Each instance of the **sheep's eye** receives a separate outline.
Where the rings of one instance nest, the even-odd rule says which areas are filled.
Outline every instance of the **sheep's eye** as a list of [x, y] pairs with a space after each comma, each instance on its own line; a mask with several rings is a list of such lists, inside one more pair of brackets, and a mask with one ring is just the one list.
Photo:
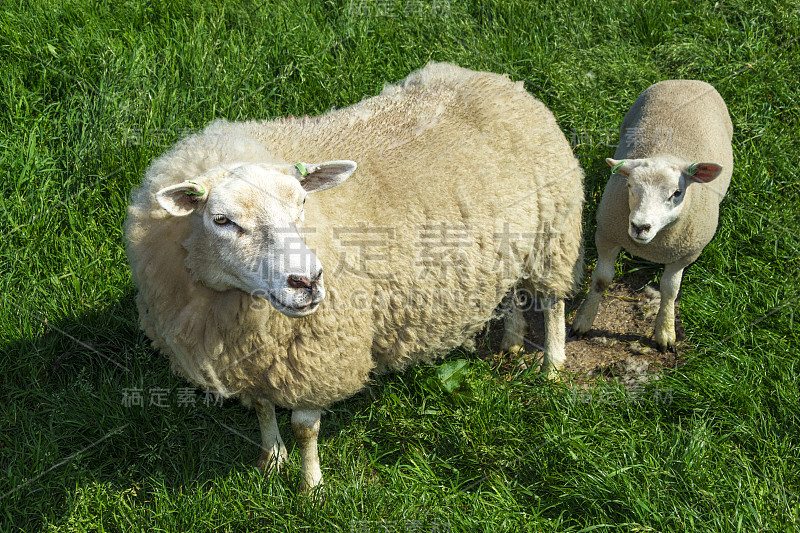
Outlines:
[[219, 214], [215, 214], [217, 215], [213, 215], [213, 220], [216, 224], [221, 225], [225, 225], [229, 223], [230, 221], [225, 215]]
[[682, 192], [682, 190], [678, 189], [672, 194], [672, 198], [678, 198], [681, 196]]

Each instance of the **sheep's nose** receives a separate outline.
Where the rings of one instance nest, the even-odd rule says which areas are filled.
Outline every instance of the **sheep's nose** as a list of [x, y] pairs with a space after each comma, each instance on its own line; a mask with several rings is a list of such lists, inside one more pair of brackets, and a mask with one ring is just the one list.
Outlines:
[[287, 279], [287, 284], [291, 287], [297, 289], [305, 289], [312, 290], [316, 289], [319, 282], [322, 276], [322, 270], [320, 270], [312, 280], [307, 277], [302, 275], [289, 275]]
[[647, 232], [651, 229], [651, 225], [647, 224], [641, 225], [637, 225], [631, 222], [631, 228], [633, 232], [637, 235]]
[[312, 286], [312, 281], [308, 278], [304, 276], [296, 275], [289, 275], [287, 282], [290, 287], [300, 289], [310, 289]]

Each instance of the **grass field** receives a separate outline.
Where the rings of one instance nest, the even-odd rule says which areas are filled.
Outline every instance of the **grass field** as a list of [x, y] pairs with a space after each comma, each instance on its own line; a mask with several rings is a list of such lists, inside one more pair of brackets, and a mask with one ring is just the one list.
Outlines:
[[[50, 1], [6, 0], [0, 16], [0, 367], [0, 531], [223, 531], [274, 530], [417, 531], [799, 531], [800, 523], [800, 189], [797, 166], [800, 149], [800, 5], [795, 1], [671, 1], [561, 2], [421, 0], [373, 1]], [[684, 277], [681, 313], [692, 348], [685, 365], [659, 382], [671, 395], [650, 394], [635, 402], [620, 388], [587, 398], [529, 372], [502, 373], [471, 354], [453, 353], [448, 359], [468, 361], [459, 390], [449, 393], [432, 366], [381, 378], [365, 392], [335, 406], [323, 419], [320, 449], [327, 490], [321, 502], [296, 493], [300, 467], [285, 410], [278, 417], [292, 457], [288, 470], [273, 479], [256, 473], [259, 433], [254, 413], [229, 400], [220, 405], [170, 374], [168, 360], [153, 351], [139, 331], [121, 232], [128, 196], [151, 160], [182, 136], [219, 117], [238, 119], [314, 114], [349, 105], [432, 60], [453, 61], [469, 68], [507, 73], [552, 109], [587, 173], [587, 269], [594, 263], [593, 219], [623, 115], [641, 90], [661, 79], [690, 78], [711, 82], [727, 101], [735, 128], [733, 185], [723, 203], [718, 235]]]

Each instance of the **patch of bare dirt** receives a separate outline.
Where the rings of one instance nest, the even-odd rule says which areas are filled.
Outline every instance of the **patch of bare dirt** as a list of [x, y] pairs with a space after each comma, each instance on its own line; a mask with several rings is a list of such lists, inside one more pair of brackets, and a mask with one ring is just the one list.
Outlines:
[[[653, 280], [660, 270], [646, 268], [627, 273], [612, 284], [603, 299], [592, 329], [583, 339], [567, 337], [565, 369], [574, 385], [583, 387], [600, 380], [615, 380], [632, 390], [653, 379], [658, 379], [663, 372], [679, 367], [685, 360], [678, 355], [686, 346], [679, 315], [676, 311], [677, 353], [661, 353], [656, 346], [653, 336], [655, 319], [660, 303], [660, 295]], [[478, 343], [478, 355], [488, 361], [501, 373], [511, 373], [540, 363], [543, 352], [544, 330], [543, 312], [530, 309], [525, 315], [531, 330], [526, 338], [526, 354], [498, 354], [503, 332], [502, 320], [493, 321], [486, 335]], [[583, 294], [566, 302], [568, 334], [575, 313], [583, 299]]]

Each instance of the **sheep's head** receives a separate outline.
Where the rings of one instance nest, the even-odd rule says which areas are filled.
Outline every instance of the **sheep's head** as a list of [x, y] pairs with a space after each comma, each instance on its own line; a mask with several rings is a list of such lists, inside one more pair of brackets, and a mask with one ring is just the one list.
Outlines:
[[244, 163], [219, 166], [192, 180], [164, 188], [156, 193], [157, 203], [170, 214], [177, 217], [191, 216], [192, 233], [183, 245], [188, 251], [186, 266], [194, 277], [210, 288], [221, 291], [237, 289], [267, 300], [279, 311], [291, 317], [301, 317], [313, 313], [325, 296], [321, 264], [300, 235], [300, 226], [304, 219], [304, 206], [307, 194], [327, 189], [344, 182], [355, 170], [357, 165], [351, 161], [333, 161], [319, 164], [275, 165]]
[[660, 230], [677, 219], [683, 210], [690, 185], [694, 183], [707, 183], [718, 177], [722, 170], [722, 166], [715, 163], [689, 163], [666, 158], [657, 158], [618, 160], [607, 158], [606, 162], [612, 167], [614, 171], [627, 178], [630, 214], [629, 219], [628, 234], [637, 244], [646, 244], [652, 241]]

